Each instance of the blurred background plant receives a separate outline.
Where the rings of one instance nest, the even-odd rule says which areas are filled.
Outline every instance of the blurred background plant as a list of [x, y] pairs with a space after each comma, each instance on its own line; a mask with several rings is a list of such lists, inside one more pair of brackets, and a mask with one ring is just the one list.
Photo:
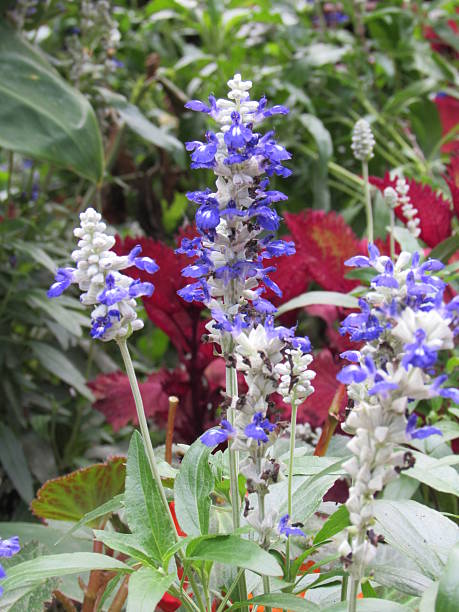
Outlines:
[[[419, 220], [421, 245], [449, 264], [445, 271], [453, 292], [457, 290], [459, 183], [458, 15], [454, 2], [317, 2], [224, 0], [89, 1], [20, 0], [0, 2], [0, 260], [1, 390], [3, 411], [0, 430], [1, 494], [0, 512], [3, 519], [30, 519], [28, 506], [38, 486], [50, 478], [124, 451], [136, 417], [126, 377], [120, 373], [118, 356], [88, 340], [88, 320], [75, 297], [64, 297], [51, 305], [45, 294], [57, 265], [65, 264], [77, 212], [95, 205], [119, 236], [117, 249], [124, 254], [138, 242], [160, 265], [154, 296], [144, 299], [146, 328], [134, 341], [134, 356], [156, 445], [164, 442], [170, 394], [179, 397], [174, 440], [188, 443], [214, 422], [224, 383], [224, 367], [201, 342], [206, 313], [175, 295], [184, 282], [179, 272], [184, 263], [173, 253], [178, 235], [193, 235], [186, 193], [208, 183], [211, 177], [188, 171], [183, 142], [197, 138], [205, 125], [183, 107], [189, 99], [221, 94], [227, 79], [237, 71], [257, 82], [257, 92], [291, 108], [290, 120], [278, 123], [279, 138], [293, 154], [293, 175], [286, 188], [289, 197], [284, 231], [293, 235], [298, 253], [280, 266], [274, 277], [285, 293], [277, 306], [312, 290], [349, 292], [366, 279], [345, 271], [344, 260], [366, 249], [364, 199], [360, 165], [350, 153], [352, 128], [359, 117], [368, 119], [376, 139], [375, 157], [369, 162], [377, 244], [388, 253], [387, 228], [390, 214], [381, 192], [393, 182], [388, 171], [407, 177]], [[299, 420], [320, 428], [326, 424], [329, 408], [344, 411], [346, 396], [336, 379], [339, 353], [349, 345], [336, 331], [346, 304], [300, 300], [281, 316], [291, 323], [299, 315], [301, 333], [309, 333], [316, 351], [316, 393], [299, 409]], [[422, 408], [430, 420], [450, 419], [450, 439], [458, 438], [457, 409], [441, 401]], [[415, 240], [403, 226], [408, 220], [400, 213], [399, 242], [412, 249]], [[457, 358], [445, 366], [452, 376], [457, 369]]]

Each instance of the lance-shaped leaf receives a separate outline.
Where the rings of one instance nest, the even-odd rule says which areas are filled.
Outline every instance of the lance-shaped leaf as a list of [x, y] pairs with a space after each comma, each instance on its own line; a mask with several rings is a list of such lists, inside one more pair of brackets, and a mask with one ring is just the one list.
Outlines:
[[161, 562], [164, 555], [175, 542], [175, 537], [170, 520], [168, 509], [164, 506], [157, 483], [153, 478], [145, 452], [142, 439], [139, 433], [135, 431], [131, 439], [128, 454], [125, 498], [127, 522], [132, 532], [145, 549], [157, 562]]
[[[41, 518], [77, 522], [87, 514], [110, 500], [124, 491], [126, 469], [124, 457], [114, 457], [104, 463], [96, 464], [46, 482], [38, 491], [36, 499], [32, 501], [31, 508], [35, 515]], [[99, 516], [88, 524], [92, 527], [99, 527], [103, 518]]]
[[175, 481], [174, 491], [175, 495], [175, 510], [180, 527], [189, 535], [204, 535], [208, 533], [211, 501], [210, 497], [214, 484], [214, 478], [209, 463], [210, 449], [198, 439], [188, 450], [182, 462], [180, 470]]
[[56, 166], [69, 169], [90, 180], [96, 182], [103, 177], [103, 153], [101, 137], [95, 113], [86, 98], [62, 79], [44, 57], [39, 50], [22, 38], [20, 34], [3, 23], [0, 26], [0, 55], [2, 59], [0, 66], [0, 146], [34, 158], [45, 160]]

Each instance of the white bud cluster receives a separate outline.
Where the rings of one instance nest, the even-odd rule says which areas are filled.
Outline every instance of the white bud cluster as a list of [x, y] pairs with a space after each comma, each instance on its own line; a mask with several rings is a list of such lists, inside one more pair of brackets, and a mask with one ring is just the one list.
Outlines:
[[[110, 318], [110, 325], [99, 338], [104, 341], [119, 339], [143, 327], [143, 322], [137, 318], [136, 307], [137, 303], [134, 298], [127, 297], [110, 306], [100, 303], [100, 294], [106, 287], [106, 279], [109, 273], [113, 277], [115, 287], [127, 291], [133, 282], [131, 278], [118, 272], [133, 265], [127, 256], [119, 256], [111, 250], [115, 243], [115, 238], [106, 233], [106, 225], [101, 219], [101, 215], [91, 207], [84, 212], [80, 214], [80, 227], [74, 229], [74, 235], [79, 238], [78, 247], [71, 255], [76, 264], [76, 270], [73, 275], [72, 282], [78, 283], [79, 288], [82, 292], [80, 299], [85, 306], [95, 306], [91, 314], [93, 325], [99, 320]], [[120, 315], [110, 316], [115, 310]]]
[[231, 114], [235, 111], [240, 114], [242, 122], [247, 122], [250, 118], [258, 110], [258, 102], [254, 100], [252, 102], [249, 98], [249, 92], [252, 87], [252, 81], [243, 81], [241, 76], [238, 72], [227, 83], [230, 90], [226, 99], [217, 99], [216, 105], [219, 112], [215, 117], [216, 121], [221, 125], [222, 132], [226, 132], [232, 123]]
[[401, 206], [404, 217], [407, 219], [407, 226], [410, 232], [413, 236], [418, 237], [421, 231], [419, 227], [420, 223], [420, 219], [416, 217], [418, 210], [413, 205], [408, 194], [409, 190], [409, 186], [403, 178], [398, 178], [396, 185], [396, 191], [398, 195], [398, 205]]
[[373, 151], [375, 144], [375, 140], [369, 123], [364, 119], [359, 119], [356, 123], [353, 130], [351, 148], [356, 159], [363, 161], [367, 161], [373, 157]]
[[293, 400], [296, 406], [300, 405], [310, 395], [314, 392], [314, 388], [310, 382], [316, 377], [316, 372], [307, 368], [313, 360], [312, 355], [303, 353], [301, 349], [285, 349], [286, 358], [283, 362], [276, 365], [275, 370], [281, 381], [276, 391], [282, 396], [284, 403], [291, 404]]

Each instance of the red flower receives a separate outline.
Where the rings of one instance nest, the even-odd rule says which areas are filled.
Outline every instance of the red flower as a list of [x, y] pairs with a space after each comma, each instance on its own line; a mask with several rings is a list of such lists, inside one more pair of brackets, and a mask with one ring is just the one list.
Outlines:
[[333, 212], [327, 213], [323, 211], [308, 210], [295, 214], [290, 213], [285, 215], [286, 223], [294, 239], [298, 254], [313, 280], [326, 290], [348, 292], [359, 284], [357, 280], [347, 279], [343, 276], [348, 270], [343, 263], [355, 254], [364, 254], [364, 247], [341, 216]]
[[[420, 221], [420, 237], [431, 249], [451, 235], [451, 221], [452, 215], [449, 203], [443, 196], [435, 193], [429, 185], [424, 185], [411, 179], [407, 179], [407, 183], [409, 187], [408, 195], [413, 205], [417, 210], [417, 216]], [[375, 185], [382, 193], [387, 186], [395, 187], [397, 179], [391, 180], [388, 172], [383, 179], [376, 177], [370, 177], [370, 183]], [[401, 221], [406, 222], [402, 209], [399, 205], [395, 210], [396, 215]]]

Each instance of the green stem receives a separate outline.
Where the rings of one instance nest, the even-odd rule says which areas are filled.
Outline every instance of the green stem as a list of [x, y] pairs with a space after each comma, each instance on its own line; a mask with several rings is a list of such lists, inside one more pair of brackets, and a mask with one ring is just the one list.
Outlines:
[[14, 154], [11, 150], [9, 153], [8, 151], [8, 169], [7, 190], [7, 201], [9, 201], [11, 194], [13, 171]]
[[355, 578], [356, 577], [351, 577], [351, 581], [349, 598], [348, 605], [348, 612], [356, 612], [357, 600], [358, 589], [360, 580]]
[[191, 609], [195, 612], [201, 612], [199, 608], [196, 604], [185, 591], [180, 589], [173, 585], [169, 589], [169, 590], [173, 596], [181, 600], [183, 604], [187, 609]]
[[236, 587], [238, 585], [239, 581], [242, 576], [244, 572], [244, 569], [240, 568], [234, 580], [218, 607], [216, 611], [217, 612], [222, 612], [228, 601], [233, 591]]
[[368, 166], [368, 161], [362, 161], [362, 168], [364, 184], [364, 197], [366, 213], [367, 228], [367, 232], [368, 240], [371, 244], [374, 240], [373, 219], [371, 199], [369, 179]]
[[347, 597], [348, 581], [348, 574], [344, 573], [342, 580], [341, 589], [340, 601], [346, 601]]
[[[262, 524], [265, 517], [265, 495], [263, 491], [258, 490], [257, 494], [258, 498], [259, 514], [259, 520]], [[268, 576], [263, 575], [262, 580], [263, 584], [263, 588], [264, 594], [270, 594], [270, 581]], [[266, 606], [265, 610], [268, 612], [272, 609]], [[257, 472], [260, 472], [260, 467], [258, 465]], [[260, 464], [260, 457], [258, 461]]]
[[394, 261], [395, 259], [395, 240], [394, 235], [395, 219], [395, 215], [394, 210], [391, 206], [390, 215], [390, 255], [392, 260]]
[[[238, 459], [236, 451], [232, 450], [228, 445], [230, 480], [230, 498], [232, 511], [233, 527], [234, 532], [240, 527], [240, 501], [238, 485]], [[228, 420], [233, 428], [235, 423], [235, 410], [234, 405], [238, 395], [237, 376], [235, 368], [226, 366], [226, 393], [227, 397], [231, 398], [231, 406], [228, 410]], [[245, 577], [245, 573], [242, 573], [239, 581], [238, 588], [240, 601], [247, 601], [247, 590]]]
[[[294, 457], [295, 451], [296, 427], [297, 409], [295, 393], [294, 391], [291, 398], [291, 407], [290, 440], [289, 468], [288, 470], [288, 497], [287, 499], [288, 507], [287, 511], [290, 519], [292, 518], [292, 508], [293, 472]], [[286, 552], [286, 575], [288, 580], [290, 580], [290, 567], [291, 563], [290, 556], [290, 537], [287, 537]]]
[[196, 598], [196, 601], [200, 611], [205, 612], [206, 610], [205, 605], [202, 598], [200, 593], [199, 588], [194, 578], [193, 574], [193, 570], [191, 567], [188, 573], [188, 579], [190, 583]]
[[143, 439], [145, 450], [153, 477], [158, 487], [162, 501], [166, 509], [176, 541], [178, 541], [178, 535], [160, 476], [157, 466], [144, 409], [143, 402], [135, 372], [125, 338], [117, 340], [124, 363], [134, 399], [140, 428]]

